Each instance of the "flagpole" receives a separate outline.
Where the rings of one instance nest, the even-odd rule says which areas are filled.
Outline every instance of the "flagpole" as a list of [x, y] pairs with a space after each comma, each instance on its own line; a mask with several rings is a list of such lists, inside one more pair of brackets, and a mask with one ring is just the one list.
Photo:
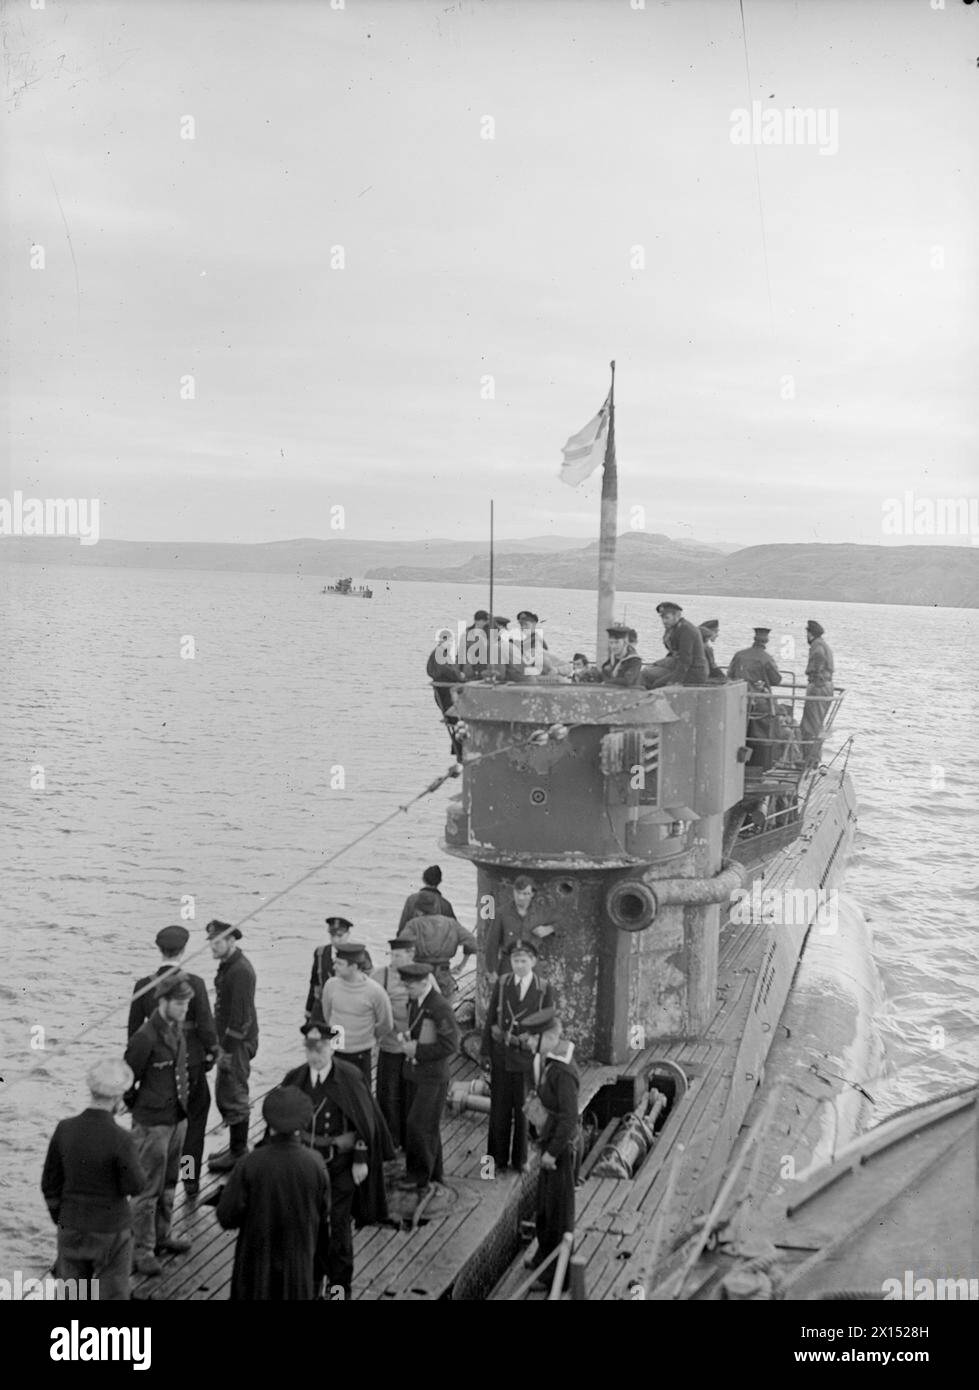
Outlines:
[[608, 656], [608, 638], [606, 629], [614, 621], [616, 528], [617, 520], [617, 472], [615, 450], [614, 396], [615, 364], [614, 359], [610, 364], [612, 376], [609, 398], [609, 422], [603, 471], [599, 549], [596, 661], [600, 665]]
[[490, 507], [490, 536], [489, 559], [489, 605], [490, 621], [486, 628], [488, 632], [493, 628], [494, 604], [494, 502], [491, 498]]

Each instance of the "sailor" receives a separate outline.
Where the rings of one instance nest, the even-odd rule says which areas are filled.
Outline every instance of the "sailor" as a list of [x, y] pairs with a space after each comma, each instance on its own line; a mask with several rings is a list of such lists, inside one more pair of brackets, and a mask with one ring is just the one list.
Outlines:
[[703, 639], [698, 627], [684, 617], [682, 608], [673, 601], [664, 601], [656, 606], [664, 627], [664, 640], [668, 653], [667, 658], [644, 669], [642, 684], [650, 690], [669, 685], [698, 686], [707, 682], [708, 665], [704, 650]]
[[609, 640], [609, 655], [601, 668], [603, 683], [629, 687], [634, 687], [640, 683], [642, 671], [642, 660], [635, 648], [634, 644], [629, 641], [629, 633], [634, 630], [623, 624], [613, 624], [606, 629]]
[[286, 1075], [281, 1085], [296, 1087], [312, 1099], [312, 1117], [302, 1130], [303, 1142], [322, 1154], [327, 1164], [331, 1188], [330, 1231], [320, 1241], [316, 1250], [315, 1273], [317, 1288], [325, 1275], [333, 1298], [350, 1298], [354, 1266], [353, 1225], [381, 1224], [388, 1219], [383, 1164], [394, 1152], [387, 1128], [359, 1068], [341, 1059], [336, 1049], [344, 1044], [342, 1029], [329, 1025], [318, 1013], [300, 1027], [305, 1039], [306, 1062]]
[[500, 974], [508, 969], [510, 961], [509, 952], [515, 941], [529, 939], [539, 942], [554, 932], [554, 926], [546, 921], [548, 912], [545, 898], [536, 898], [532, 880], [527, 875], [520, 875], [514, 880], [509, 900], [501, 903], [494, 899], [493, 915], [486, 925], [483, 952], [487, 984], [495, 985]]
[[416, 916], [407, 922], [400, 934], [415, 942], [415, 961], [429, 963], [433, 968], [439, 989], [446, 998], [451, 998], [457, 989], [450, 967], [454, 957], [461, 948], [464, 956], [477, 954], [478, 948], [476, 938], [453, 917], [440, 913], [440, 896], [434, 890], [425, 890], [417, 895]]
[[771, 628], [757, 626], [754, 630], [754, 640], [751, 647], [736, 652], [729, 666], [727, 674], [730, 680], [746, 680], [752, 687], [765, 690], [781, 685], [781, 675], [774, 660], [767, 651]]
[[571, 679], [573, 683], [579, 684], [600, 682], [602, 678], [601, 673], [590, 661], [586, 654], [577, 652], [573, 654]]
[[536, 973], [539, 950], [532, 941], [519, 940], [513, 943], [509, 953], [511, 972], [501, 975], [491, 995], [483, 1032], [481, 1055], [489, 1060], [491, 1071], [489, 1134], [487, 1149], [498, 1175], [509, 1167], [516, 1171], [525, 1171], [527, 1167], [527, 1125], [523, 1109], [532, 1073], [534, 1056], [531, 1039], [536, 1028], [527, 1022], [543, 1010], [554, 1012], [555, 1001], [551, 986]]
[[433, 1182], [440, 1183], [443, 1178], [441, 1119], [449, 1087], [449, 1063], [459, 1049], [460, 1033], [453, 1009], [435, 987], [431, 966], [426, 963], [416, 962], [400, 968], [399, 972], [407, 984], [409, 1000], [407, 1033], [401, 1039], [406, 1079], [409, 1087], [409, 1102], [406, 1120], [406, 1183], [422, 1194]]
[[699, 629], [703, 642], [705, 657], [708, 669], [707, 682], [717, 684], [726, 683], [726, 677], [724, 672], [717, 664], [714, 651], [714, 643], [719, 633], [719, 619], [711, 619], [699, 625]]
[[809, 620], [805, 626], [809, 651], [806, 669], [807, 683], [805, 704], [800, 729], [801, 749], [806, 766], [817, 766], [820, 759], [822, 743], [820, 736], [834, 692], [834, 663], [832, 651], [824, 638], [825, 628], [816, 620]]
[[[187, 1128], [180, 1168], [186, 1195], [192, 1198], [198, 1194], [202, 1167], [204, 1139], [211, 1100], [206, 1074], [215, 1065], [218, 1049], [217, 1037], [206, 986], [202, 978], [184, 971], [193, 993], [184, 1025], [189, 1081]], [[164, 962], [155, 973], [157, 978], [179, 967], [189, 940], [189, 932], [183, 925], [170, 925], [158, 932], [155, 939]], [[137, 980], [129, 1013], [127, 1037], [131, 1037], [156, 1007], [151, 990], [140, 994], [154, 977], [148, 976]]]
[[230, 1293], [230, 1301], [310, 1301], [316, 1297], [315, 1252], [320, 1242], [329, 1243], [331, 1196], [330, 1180], [323, 1155], [301, 1143], [301, 1132], [310, 1130], [314, 1104], [308, 1094], [292, 1086], [279, 1086], [267, 1093], [261, 1110], [269, 1131], [267, 1142], [259, 1146], [236, 1166], [217, 1203], [216, 1216], [222, 1228], [238, 1230]]
[[[536, 1138], [541, 1153], [536, 1205], [537, 1248], [535, 1266], [540, 1267], [560, 1244], [566, 1233], [573, 1233], [575, 1222], [575, 1183], [579, 1138], [579, 1075], [573, 1061], [574, 1043], [561, 1037], [556, 1019], [537, 1039], [537, 1054], [533, 1073], [538, 1097], [548, 1116]], [[541, 1286], [549, 1288], [554, 1278], [553, 1260], [538, 1280]]]
[[404, 927], [417, 913], [417, 902], [421, 892], [432, 891], [438, 894], [440, 906], [438, 910], [440, 914], [452, 918], [456, 916], [449, 900], [441, 893], [442, 871], [439, 865], [431, 865], [424, 870], [422, 875], [423, 883], [421, 889], [408, 895], [404, 904], [397, 929], [399, 935]]
[[[349, 939], [353, 930], [353, 924], [346, 918], [334, 915], [325, 919], [330, 939], [329, 943], [319, 946], [315, 949], [305, 1010], [308, 1018], [321, 998], [324, 984], [333, 976], [335, 967], [335, 954], [337, 947]], [[364, 947], [364, 954], [366, 959], [365, 968], [369, 972], [373, 967], [369, 953]]]
[[459, 722], [458, 715], [452, 712], [454, 697], [454, 685], [464, 683], [467, 678], [465, 669], [460, 665], [442, 660], [443, 651], [438, 644], [428, 657], [426, 665], [426, 674], [433, 683], [433, 696], [450, 736], [452, 754], [457, 760], [461, 760], [461, 742], [456, 738], [455, 728]]
[[509, 626], [509, 619], [498, 615], [491, 616], [487, 610], [477, 610], [471, 623], [465, 630], [462, 652], [458, 654], [457, 664], [466, 680], [481, 680], [494, 669], [499, 667], [500, 653], [498, 649], [501, 638], [506, 639], [508, 635], [503, 630]]
[[134, 1076], [134, 1087], [125, 1098], [133, 1114], [132, 1135], [136, 1142], [140, 1162], [146, 1174], [146, 1184], [133, 1203], [134, 1269], [144, 1276], [155, 1276], [163, 1271], [156, 1255], [163, 1252], [182, 1253], [191, 1249], [191, 1241], [171, 1236], [173, 1204], [187, 1124], [189, 1089], [184, 1023], [195, 992], [183, 972], [167, 972], [154, 987], [155, 1009], [130, 1038], [124, 1059]]
[[55, 1272], [58, 1279], [97, 1280], [100, 1301], [129, 1300], [132, 1251], [130, 1200], [144, 1190], [148, 1181], [134, 1138], [112, 1118], [123, 1109], [123, 1095], [132, 1087], [134, 1078], [131, 1068], [116, 1057], [100, 1060], [86, 1074], [91, 1103], [81, 1114], [59, 1122], [49, 1143], [41, 1180], [42, 1194], [57, 1228], [57, 1257]]
[[398, 1036], [408, 1032], [408, 992], [406, 983], [400, 975], [400, 968], [413, 962], [415, 957], [415, 940], [399, 936], [389, 941], [390, 965], [374, 970], [372, 978], [387, 992], [393, 1016], [394, 1034], [385, 1036], [380, 1040], [376, 1076], [376, 1098], [394, 1143], [403, 1151], [406, 1138], [405, 1130], [408, 1098], [407, 1082], [404, 1075], [404, 1056]]
[[365, 964], [366, 950], [360, 942], [344, 941], [336, 950], [335, 973], [325, 984], [320, 1005], [321, 1015], [326, 1023], [342, 1028], [345, 1036], [344, 1046], [337, 1054], [343, 1061], [358, 1067], [369, 1092], [372, 1080], [372, 1055], [374, 1043], [393, 1035], [393, 1021], [390, 1001], [383, 987], [371, 978]]
[[777, 716], [771, 687], [781, 685], [781, 675], [775, 662], [766, 650], [771, 630], [765, 627], [755, 627], [753, 647], [736, 652], [728, 669], [729, 680], [746, 680], [751, 694], [748, 703], [746, 743], [751, 751], [750, 770], [764, 773], [777, 761], [781, 746], [776, 742]]
[[208, 1168], [217, 1172], [228, 1172], [247, 1151], [250, 1100], [248, 1086], [252, 1059], [257, 1054], [259, 1036], [255, 1004], [256, 975], [253, 967], [238, 945], [243, 933], [238, 928], [213, 919], [206, 927], [213, 956], [219, 963], [215, 978], [215, 1019], [219, 1048], [215, 1089], [215, 1100], [224, 1122], [229, 1127], [229, 1147], [208, 1159]]

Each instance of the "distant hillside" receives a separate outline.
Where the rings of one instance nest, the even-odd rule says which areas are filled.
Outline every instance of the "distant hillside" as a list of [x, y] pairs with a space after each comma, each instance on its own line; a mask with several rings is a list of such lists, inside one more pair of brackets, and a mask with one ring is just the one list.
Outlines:
[[[979, 608], [979, 547], [922, 545], [898, 547], [839, 544], [769, 544], [736, 550], [654, 534], [628, 532], [618, 537], [617, 588], [621, 591], [810, 599]], [[345, 574], [370, 580], [483, 583], [487, 573], [486, 544], [442, 539], [422, 541], [294, 540], [264, 544], [150, 543], [104, 540], [93, 546], [81, 546], [76, 538], [0, 538], [0, 560], [27, 564], [306, 574], [333, 578]], [[583, 546], [571, 538], [542, 537], [497, 543], [494, 574], [498, 583], [535, 587], [593, 589], [596, 581], [598, 541]]]
[[[723, 557], [710, 548], [677, 543], [664, 536], [632, 532], [619, 537], [615, 585], [620, 591], [701, 594], [923, 605], [979, 608], [979, 550], [962, 546], [915, 546], [893, 547], [846, 544], [777, 544], [749, 547]], [[509, 556], [496, 561], [496, 577], [501, 582], [533, 587], [593, 588], [596, 580], [597, 542], [562, 553]], [[471, 582], [484, 579], [486, 561], [476, 555], [455, 569], [408, 566], [372, 570], [369, 579]]]

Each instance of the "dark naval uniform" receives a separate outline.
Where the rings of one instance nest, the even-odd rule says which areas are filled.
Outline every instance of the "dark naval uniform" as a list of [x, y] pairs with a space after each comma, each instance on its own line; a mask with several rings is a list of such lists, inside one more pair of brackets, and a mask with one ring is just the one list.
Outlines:
[[623, 655], [614, 661], [610, 655], [601, 665], [601, 675], [603, 683], [627, 687], [635, 687], [641, 683], [642, 673], [642, 659], [630, 643]]
[[744, 680], [751, 684], [767, 688], [781, 685], [781, 676], [777, 665], [764, 646], [756, 644], [736, 652], [728, 668], [728, 676], [730, 680]]
[[538, 1245], [536, 1262], [539, 1266], [561, 1242], [564, 1235], [575, 1230], [575, 1173], [579, 1127], [578, 1110], [579, 1076], [574, 1064], [550, 1057], [545, 1060], [537, 1094], [549, 1115], [538, 1138], [542, 1156], [549, 1153], [557, 1163], [553, 1169], [541, 1168], [538, 1182], [536, 1212], [536, 1229]]
[[314, 1272], [315, 1253], [322, 1232], [329, 1232], [330, 1208], [330, 1182], [322, 1156], [303, 1146], [298, 1135], [275, 1133], [238, 1163], [222, 1191], [215, 1214], [222, 1228], [239, 1229], [230, 1294], [231, 1301], [260, 1301], [311, 1300], [316, 1297], [317, 1283]]
[[822, 744], [821, 733], [834, 691], [834, 664], [832, 650], [820, 634], [811, 641], [806, 669], [807, 683], [806, 693], [807, 697], [804, 707], [800, 730], [801, 749], [806, 763], [810, 765], [818, 765]]
[[525, 1044], [531, 1036], [520, 1021], [544, 1009], [552, 1009], [555, 1003], [552, 988], [534, 972], [529, 976], [525, 993], [521, 996], [519, 983], [514, 974], [503, 974], [491, 996], [484, 1026], [481, 1052], [491, 1060], [491, 1079], [488, 1151], [498, 1172], [509, 1167], [519, 1170], [527, 1163], [527, 1122], [522, 1108], [531, 1084], [534, 1054]]
[[509, 950], [517, 940], [532, 940], [535, 927], [546, 925], [548, 915], [553, 916], [553, 909], [549, 908], [545, 899], [536, 895], [532, 898], [524, 916], [520, 915], [512, 896], [508, 894], [508, 900], [500, 907], [494, 902], [494, 917], [486, 924], [483, 945], [484, 963], [487, 972], [492, 975], [500, 975], [509, 969]]
[[[182, 1162], [181, 1167], [185, 1182], [197, 1183], [200, 1179], [205, 1134], [211, 1099], [206, 1073], [213, 1064], [217, 1051], [217, 1034], [205, 984], [201, 978], [187, 972], [181, 972], [194, 990], [183, 1026], [186, 1044], [189, 1085], [187, 1125], [182, 1158], [190, 1160], [189, 1164]], [[131, 1002], [127, 1035], [130, 1039], [141, 1025], [156, 1010], [156, 1001], [151, 990]], [[164, 964], [151, 976], [139, 979], [134, 988], [135, 995], [154, 979], [180, 968]]]
[[152, 1257], [155, 1249], [169, 1240], [174, 1196], [185, 1135], [189, 1100], [189, 1083], [184, 1029], [163, 1019], [157, 1008], [132, 1035], [124, 1057], [134, 1075], [135, 1087], [126, 1097], [133, 1114], [132, 1134], [137, 1145], [139, 1160], [147, 1176], [146, 1186], [133, 1202], [134, 1259]]
[[43, 1196], [58, 1230], [57, 1278], [99, 1280], [99, 1298], [108, 1301], [129, 1300], [132, 1253], [130, 1198], [137, 1196], [146, 1186], [147, 1176], [140, 1162], [137, 1145], [132, 1135], [118, 1125], [108, 1111], [94, 1106], [57, 1125], [47, 1151], [41, 1182]]
[[219, 1065], [215, 1089], [215, 1100], [227, 1126], [244, 1125], [246, 1140], [249, 1114], [249, 1088], [250, 1064], [257, 1052], [259, 1035], [255, 1005], [256, 974], [251, 964], [238, 947], [220, 962], [215, 977], [216, 1004], [215, 1019], [218, 1043], [224, 1055]]
[[692, 686], [706, 684], [708, 676], [708, 665], [704, 649], [703, 638], [699, 628], [687, 619], [681, 617], [673, 626], [664, 632], [664, 642], [670, 655], [664, 660], [646, 668], [643, 674], [643, 683], [646, 688], [654, 689], [669, 685]]
[[406, 1176], [421, 1192], [433, 1181], [442, 1182], [443, 1172], [441, 1118], [449, 1088], [449, 1061], [459, 1049], [460, 1033], [453, 1009], [433, 984], [420, 1002], [410, 998], [408, 1006], [409, 1037], [418, 1043], [415, 1058], [405, 1058], [405, 1077], [409, 1090], [409, 1101], [406, 1119]]
[[748, 766], [753, 771], [765, 772], [776, 762], [781, 750], [775, 741], [777, 723], [774, 698], [771, 694], [772, 687], [781, 685], [781, 675], [774, 660], [759, 642], [735, 654], [728, 669], [729, 680], [746, 680], [750, 691], [757, 692], [749, 698], [746, 742], [751, 751], [751, 758]]
[[[312, 1127], [304, 1133], [303, 1142], [321, 1154], [327, 1164], [331, 1188], [329, 1237], [321, 1239], [317, 1247], [315, 1269], [317, 1285], [325, 1275], [331, 1289], [342, 1288], [344, 1298], [350, 1298], [354, 1266], [353, 1225], [382, 1224], [388, 1219], [383, 1164], [395, 1154], [388, 1131], [358, 1067], [333, 1056], [330, 1074], [314, 1085], [308, 1063], [289, 1072], [280, 1085], [295, 1087], [309, 1096], [313, 1104]], [[352, 1171], [355, 1162], [368, 1164], [368, 1176], [359, 1186], [354, 1183]]]

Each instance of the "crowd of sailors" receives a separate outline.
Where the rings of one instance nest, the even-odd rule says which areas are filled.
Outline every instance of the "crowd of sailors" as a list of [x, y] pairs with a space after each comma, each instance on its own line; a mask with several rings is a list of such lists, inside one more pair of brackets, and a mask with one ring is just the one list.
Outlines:
[[[571, 1042], [563, 1036], [555, 994], [540, 969], [538, 953], [550, 930], [532, 910], [533, 884], [521, 876], [486, 926], [479, 947], [441, 891], [441, 869], [432, 865], [406, 901], [384, 965], [376, 968], [348, 918], [326, 918], [327, 939], [315, 949], [298, 1046], [302, 1059], [263, 1100], [264, 1138], [249, 1151], [250, 1075], [259, 1040], [255, 969], [241, 948], [242, 930], [215, 919], [205, 929], [216, 966], [213, 1010], [205, 981], [182, 966], [191, 935], [183, 924], [158, 931], [159, 968], [135, 982], [124, 1055], [105, 1056], [88, 1071], [89, 1107], [58, 1125], [49, 1145], [40, 1186], [58, 1233], [57, 1277], [97, 1281], [102, 1300], [129, 1299], [132, 1278], [162, 1275], [161, 1255], [189, 1253], [192, 1242], [172, 1229], [176, 1186], [182, 1180], [187, 1202], [209, 1201], [221, 1226], [238, 1231], [230, 1295], [236, 1301], [351, 1297], [355, 1227], [389, 1222], [389, 1199], [395, 1187], [411, 1207], [435, 1196], [444, 1177], [441, 1132], [452, 1061], [460, 1050], [461, 1032], [451, 1000], [458, 987], [451, 966], [481, 949], [491, 993], [479, 1048], [492, 1085], [484, 1177], [528, 1170], [531, 1132], [541, 1153], [537, 1189], [537, 1264], [546, 1264], [574, 1223], [574, 1185], [580, 1154], [577, 1075]], [[228, 1146], [207, 1161], [226, 1183], [205, 1199], [199, 1198], [205, 1136], [212, 1101], [209, 1073], [214, 1075], [214, 1101], [228, 1131]], [[131, 1111], [131, 1131], [113, 1117]]]
[[425, 670], [432, 681], [435, 699], [451, 737], [453, 754], [461, 760], [462, 747], [454, 705], [454, 690], [467, 682], [481, 680], [587, 684], [593, 683], [650, 690], [674, 686], [702, 686], [744, 680], [749, 686], [748, 737], [753, 769], [766, 770], [791, 745], [802, 763], [811, 767], [819, 762], [822, 729], [834, 692], [834, 660], [822, 625], [813, 618], [806, 623], [807, 658], [805, 702], [799, 726], [784, 740], [778, 735], [793, 723], [793, 709], [780, 709], [773, 691], [782, 684], [782, 673], [767, 649], [772, 629], [756, 626], [752, 644], [736, 652], [725, 669], [718, 665], [714, 648], [721, 626], [715, 617], [696, 625], [684, 616], [681, 605], [666, 599], [655, 608], [663, 624], [664, 657], [646, 663], [638, 650], [639, 632], [622, 622], [607, 627], [608, 657], [598, 666], [582, 652], [575, 652], [570, 661], [562, 661], [549, 651], [538, 614], [526, 609], [517, 614], [517, 629], [511, 632], [509, 619], [478, 609], [455, 650], [444, 639], [429, 656]]

